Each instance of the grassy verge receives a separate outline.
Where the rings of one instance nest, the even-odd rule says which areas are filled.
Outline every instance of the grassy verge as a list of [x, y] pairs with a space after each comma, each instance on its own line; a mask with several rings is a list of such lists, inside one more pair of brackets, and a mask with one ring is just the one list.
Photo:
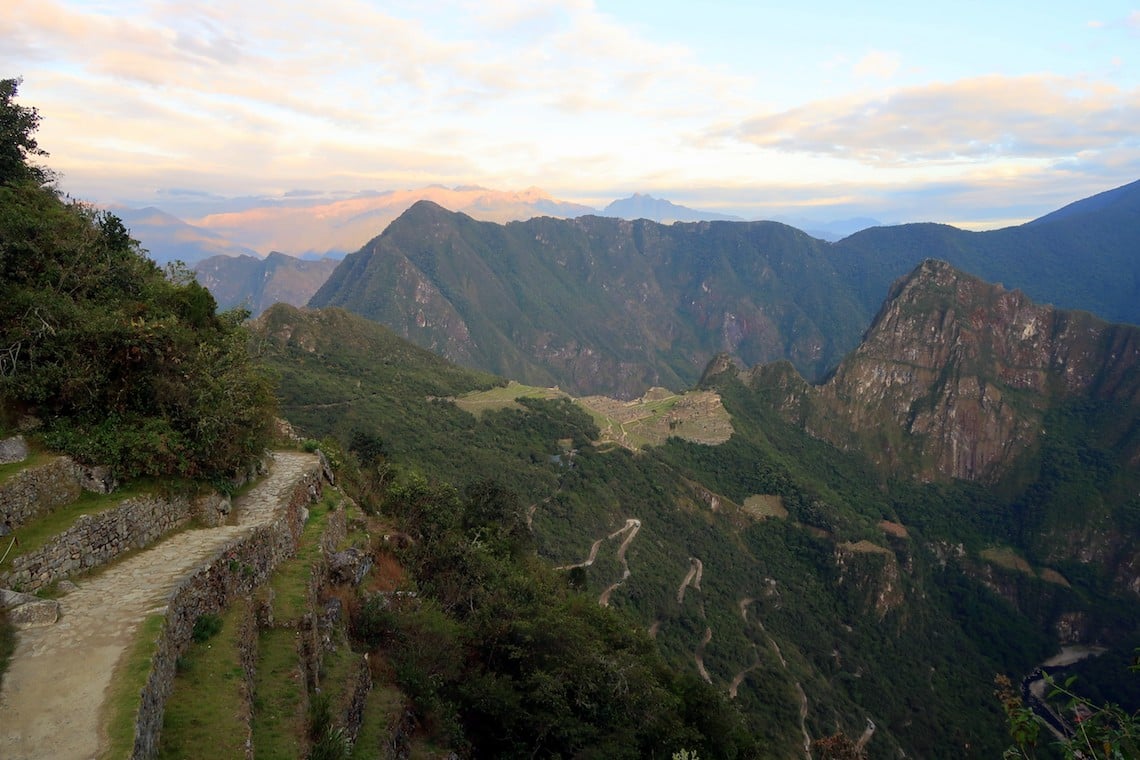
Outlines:
[[382, 748], [387, 745], [391, 728], [400, 718], [404, 708], [404, 698], [400, 691], [390, 684], [375, 685], [366, 700], [362, 723], [351, 756], [352, 760], [377, 760], [388, 755]]
[[15, 648], [16, 642], [16, 632], [8, 617], [7, 611], [0, 608], [0, 688], [3, 684], [3, 678]]
[[298, 544], [297, 554], [290, 560], [280, 565], [270, 581], [270, 585], [274, 592], [273, 601], [274, 620], [285, 622], [299, 619], [308, 609], [308, 587], [312, 565], [320, 554], [320, 538], [328, 517], [331, 496], [327, 495], [322, 501], [310, 507], [310, 516]]
[[134, 643], [117, 666], [112, 678], [107, 703], [108, 746], [101, 760], [115, 760], [130, 756], [135, 741], [135, 721], [140, 706], [141, 692], [150, 674], [157, 639], [165, 620], [164, 615], [151, 615], [142, 622]]
[[75, 501], [40, 517], [18, 528], [15, 533], [19, 541], [19, 545], [15, 547], [0, 566], [0, 572], [9, 569], [16, 558], [35, 552], [55, 537], [73, 525], [80, 516], [90, 514], [97, 514], [117, 506], [127, 499], [152, 493], [157, 489], [153, 484], [140, 482], [128, 488], [108, 494], [84, 493]]
[[255, 678], [252, 721], [254, 760], [292, 760], [304, 756], [306, 727], [304, 696], [306, 690], [298, 656], [295, 631], [281, 628], [272, 628], [261, 632], [259, 639], [257, 672]]
[[249, 706], [244, 694], [240, 649], [240, 631], [243, 618], [248, 612], [248, 602], [239, 598], [221, 620], [221, 627], [217, 634], [201, 641], [194, 641], [181, 659], [171, 694], [166, 704], [158, 757], [166, 760], [202, 758], [204, 748], [208, 747], [210, 755], [220, 757], [243, 757], [248, 733]]
[[38, 452], [33, 450], [30, 454], [28, 458], [20, 462], [9, 463], [0, 465], [0, 484], [2, 484], [10, 478], [23, 470], [46, 464], [55, 459], [57, 455], [43, 452]]

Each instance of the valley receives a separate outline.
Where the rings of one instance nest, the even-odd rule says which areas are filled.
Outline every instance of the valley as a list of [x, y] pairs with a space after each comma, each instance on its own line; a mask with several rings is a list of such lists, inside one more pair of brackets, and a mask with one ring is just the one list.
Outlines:
[[[1091, 704], [1130, 699], [1127, 659], [1140, 643], [1140, 337], [1134, 254], [1140, 186], [1128, 185], [1016, 228], [975, 234], [931, 224], [865, 230], [832, 244], [774, 222], [701, 221], [668, 225], [593, 216], [493, 224], [420, 200], [334, 270], [306, 309], [280, 302], [269, 287], [256, 320], [229, 310], [186, 272], [149, 261], [117, 217], [68, 202], [28, 168], [0, 180], [0, 440], [24, 453], [2, 470], [5, 581], [31, 592], [19, 601], [60, 614], [30, 626], [17, 608], [0, 613], [0, 719], [9, 756], [75, 756], [156, 757], [201, 752], [215, 721], [230, 753], [272, 757], [781, 757], [1002, 757], [1025, 700], [995, 698], [995, 675], [1016, 682], [1061, 651], [1103, 653], [1071, 664]], [[217, 702], [224, 715], [206, 722], [199, 711]], [[84, 498], [81, 484], [111, 492]], [[246, 279], [273, 282], [259, 266]]]

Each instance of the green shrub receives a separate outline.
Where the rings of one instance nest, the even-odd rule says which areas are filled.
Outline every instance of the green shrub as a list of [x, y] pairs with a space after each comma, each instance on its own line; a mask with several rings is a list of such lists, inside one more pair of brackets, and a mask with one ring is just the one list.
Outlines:
[[195, 643], [204, 643], [217, 634], [222, 629], [222, 619], [219, 615], [205, 614], [200, 616], [195, 622], [192, 633], [192, 638]]

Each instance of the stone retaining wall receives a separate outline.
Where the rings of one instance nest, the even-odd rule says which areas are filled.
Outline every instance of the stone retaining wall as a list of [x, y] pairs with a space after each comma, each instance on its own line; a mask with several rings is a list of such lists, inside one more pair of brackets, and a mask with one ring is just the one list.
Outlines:
[[247, 595], [266, 580], [278, 564], [294, 555], [303, 527], [307, 505], [320, 496], [322, 485], [319, 471], [315, 469], [298, 482], [289, 499], [270, 524], [256, 528], [226, 544], [212, 560], [184, 580], [170, 597], [164, 626], [157, 639], [148, 681], [141, 694], [140, 707], [136, 719], [135, 745], [131, 756], [132, 760], [148, 760], [156, 755], [166, 701], [171, 691], [178, 658], [185, 652], [191, 640], [194, 623], [203, 614], [220, 614], [238, 595]]
[[246, 731], [245, 754], [246, 760], [253, 760], [252, 721], [252, 710], [258, 653], [259, 631], [255, 604], [251, 598], [246, 604], [240, 625], [238, 647], [243, 677], [241, 686], [243, 703], [249, 708], [245, 712]]
[[0, 485], [0, 525], [8, 524], [12, 528], [17, 528], [35, 518], [52, 511], [77, 499], [84, 490], [100, 493], [106, 493], [113, 489], [113, 482], [105, 468], [92, 468], [81, 466], [68, 457], [58, 457], [47, 463], [25, 469], [13, 475]]
[[194, 499], [187, 497], [162, 498], [155, 496], [143, 496], [126, 499], [116, 507], [96, 514], [79, 516], [73, 525], [38, 550], [14, 559], [9, 570], [0, 575], [0, 586], [32, 593], [53, 583], [105, 564], [124, 552], [149, 545], [168, 532], [184, 525], [195, 515], [228, 511], [228, 497], [212, 494]]

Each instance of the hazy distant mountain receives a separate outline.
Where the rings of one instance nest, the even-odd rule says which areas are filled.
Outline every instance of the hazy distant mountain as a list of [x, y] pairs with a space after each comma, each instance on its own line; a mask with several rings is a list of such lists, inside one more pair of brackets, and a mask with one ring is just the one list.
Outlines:
[[113, 208], [113, 212], [120, 217], [151, 258], [161, 264], [179, 260], [191, 265], [213, 256], [256, 256], [255, 251], [234, 242], [221, 234], [189, 224], [152, 206], [143, 209], [123, 208]]
[[419, 200], [430, 200], [453, 211], [461, 211], [481, 220], [503, 222], [541, 216], [572, 217], [597, 212], [593, 208], [556, 199], [536, 187], [520, 192], [507, 192], [467, 186], [453, 188], [432, 186], [414, 190], [396, 191], [333, 201], [301, 205], [270, 204], [234, 212], [210, 214], [196, 223], [220, 235], [237, 240], [256, 250], [275, 250], [298, 256], [309, 253], [344, 253], [357, 250], [369, 240], [382, 232], [390, 222]]
[[867, 228], [881, 226], [881, 222], [875, 219], [867, 217], [857, 217], [848, 219], [822, 222], [805, 220], [801, 222], [786, 220], [781, 220], [803, 230], [814, 237], [834, 242]]
[[284, 303], [296, 306], [305, 305], [340, 262], [331, 259], [303, 260], [272, 251], [265, 259], [244, 255], [236, 257], [216, 256], [199, 262], [194, 268], [198, 281], [212, 293], [220, 308], [225, 309], [237, 306], [248, 308], [255, 317], [275, 303]]
[[940, 224], [913, 224], [867, 229], [836, 243], [834, 263], [845, 280], [857, 289], [860, 302], [869, 305], [879, 302], [892, 281], [928, 258], [937, 258], [988, 281], [1022, 290], [1036, 301], [1068, 309], [1084, 309], [1110, 321], [1140, 324], [1140, 181], [1075, 203], [1024, 225], [984, 232], [971, 232]]
[[607, 205], [600, 215], [607, 217], [614, 217], [631, 220], [646, 219], [660, 223], [667, 224], [678, 221], [684, 222], [705, 221], [743, 221], [740, 217], [696, 210], [648, 195], [636, 193], [628, 198], [616, 200]]

